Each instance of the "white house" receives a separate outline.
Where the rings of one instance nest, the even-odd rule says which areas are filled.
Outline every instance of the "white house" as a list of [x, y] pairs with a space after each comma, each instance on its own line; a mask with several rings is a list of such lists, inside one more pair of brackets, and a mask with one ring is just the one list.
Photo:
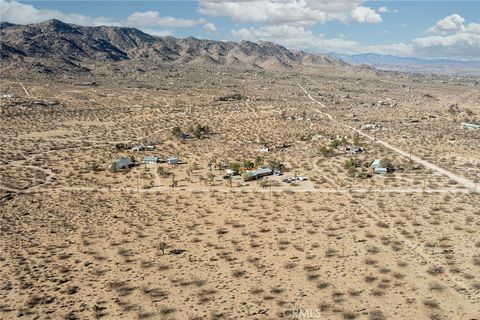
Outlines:
[[172, 158], [168, 158], [167, 161], [168, 164], [178, 164], [179, 162], [179, 158], [177, 157], [170, 157]]
[[461, 123], [461, 126], [466, 129], [480, 129], [480, 124], [468, 123]]
[[136, 145], [132, 147], [132, 151], [137, 152], [144, 151], [145, 149], [146, 148], [142, 145]]

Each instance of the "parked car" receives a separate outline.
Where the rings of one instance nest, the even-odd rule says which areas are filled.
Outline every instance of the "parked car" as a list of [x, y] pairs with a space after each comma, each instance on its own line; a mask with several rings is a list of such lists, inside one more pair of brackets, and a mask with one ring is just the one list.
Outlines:
[[297, 175], [296, 180], [303, 181], [308, 180], [307, 177], [302, 176], [298, 176]]

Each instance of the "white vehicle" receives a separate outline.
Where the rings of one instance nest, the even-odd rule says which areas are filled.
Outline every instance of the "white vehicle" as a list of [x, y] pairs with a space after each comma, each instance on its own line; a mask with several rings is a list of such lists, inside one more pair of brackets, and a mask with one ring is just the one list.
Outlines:
[[295, 178], [299, 181], [303, 181], [308, 180], [307, 177], [302, 176], [298, 176]]

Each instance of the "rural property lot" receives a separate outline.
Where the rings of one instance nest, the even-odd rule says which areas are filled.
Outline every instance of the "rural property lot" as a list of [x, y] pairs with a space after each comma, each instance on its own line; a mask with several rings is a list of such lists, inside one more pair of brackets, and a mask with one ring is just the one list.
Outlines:
[[[291, 310], [304, 309], [319, 313], [325, 319], [480, 319], [480, 212], [477, 182], [480, 172], [480, 131], [463, 129], [460, 122], [480, 119], [480, 92], [477, 80], [395, 74], [366, 69], [327, 67], [302, 72], [249, 70], [217, 66], [209, 68], [182, 66], [155, 72], [134, 71], [127, 77], [114, 75], [88, 78], [1, 77], [2, 93], [13, 93], [13, 97], [1, 98], [0, 237], [0, 318], [206, 319], [276, 319], [289, 316]], [[259, 168], [281, 162], [284, 174], [245, 182], [241, 175], [225, 180], [225, 168], [247, 162]], [[372, 174], [371, 163], [376, 159], [387, 161], [395, 170], [386, 174]], [[142, 164], [144, 156], [177, 157], [182, 161], [175, 165], [166, 163]], [[116, 171], [111, 167], [119, 157], [128, 157], [137, 163], [132, 168]], [[132, 151], [134, 145], [154, 145], [154, 150]], [[352, 155], [344, 148], [359, 145], [364, 151]], [[304, 176], [307, 180], [285, 183], [284, 177]], [[205, 134], [194, 135], [198, 127], [209, 127]], [[177, 127], [184, 136], [174, 134]]]

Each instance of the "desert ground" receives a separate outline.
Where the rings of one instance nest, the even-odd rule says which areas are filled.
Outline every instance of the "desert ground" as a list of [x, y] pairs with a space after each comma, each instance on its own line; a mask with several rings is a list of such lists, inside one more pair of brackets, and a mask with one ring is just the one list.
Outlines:
[[[30, 75], [1, 77], [0, 255], [0, 319], [382, 319], [480, 319], [480, 204], [477, 185], [480, 175], [480, 130], [462, 128], [462, 122], [480, 122], [480, 82], [476, 79], [380, 72], [366, 68], [328, 67], [297, 71], [242, 70], [231, 67], [164, 66], [149, 70], [122, 66], [121, 62], [112, 70], [96, 69], [94, 75], [54, 77]], [[225, 180], [225, 167], [248, 162], [257, 168], [281, 162], [284, 174], [245, 182], [241, 174]], [[369, 165], [376, 159], [389, 161], [394, 171], [384, 174], [373, 174]], [[144, 156], [179, 157], [180, 164], [142, 163]], [[110, 170], [119, 157], [129, 157], [136, 165], [122, 170]], [[363, 152], [351, 154], [344, 148], [350, 145], [362, 146]], [[154, 150], [132, 151], [134, 145], [153, 145]], [[306, 176], [305, 180], [286, 183], [284, 177]], [[209, 127], [204, 134], [193, 134], [198, 127]]]

